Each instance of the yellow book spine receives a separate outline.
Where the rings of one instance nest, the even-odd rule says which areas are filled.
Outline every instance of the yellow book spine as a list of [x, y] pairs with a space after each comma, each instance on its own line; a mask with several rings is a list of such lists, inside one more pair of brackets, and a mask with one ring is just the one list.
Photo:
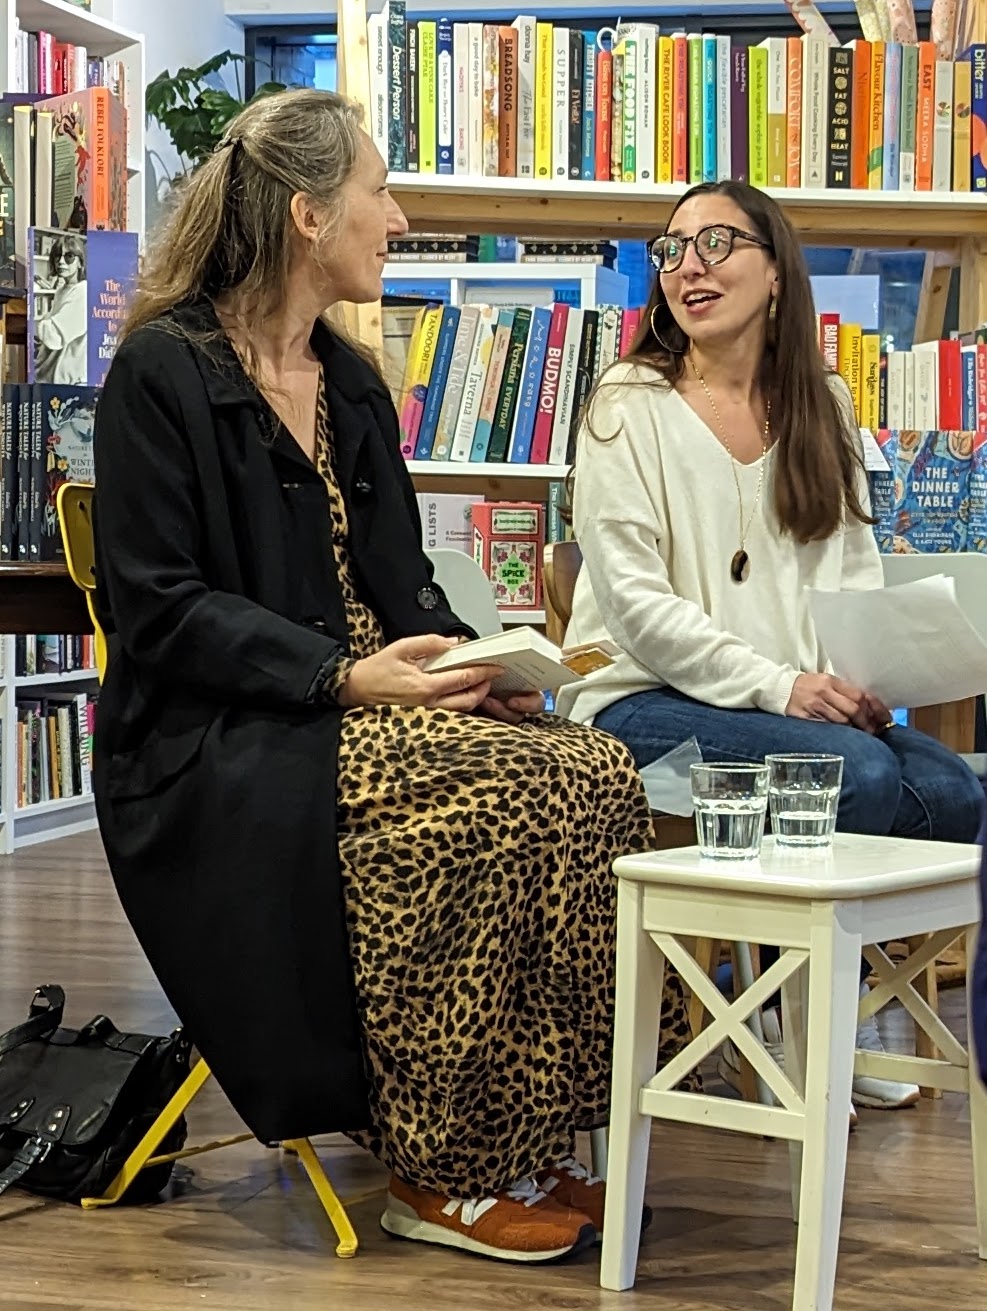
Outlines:
[[419, 21], [419, 148], [420, 172], [424, 174], [435, 174], [437, 169], [436, 114], [436, 21]]
[[552, 153], [553, 143], [552, 120], [554, 92], [553, 75], [553, 24], [538, 22], [536, 28], [535, 138], [535, 177], [546, 180], [552, 178]]
[[762, 47], [749, 47], [749, 125], [750, 181], [753, 186], [763, 188], [768, 187], [768, 51]]
[[674, 44], [672, 38], [661, 36], [658, 41], [658, 111], [656, 121], [656, 144], [655, 155], [658, 167], [657, 178], [659, 184], [671, 183], [673, 178], [673, 112]]
[[880, 336], [875, 333], [864, 333], [861, 339], [861, 402], [859, 416], [860, 426], [876, 433], [880, 425]]
[[839, 327], [838, 344], [838, 371], [850, 390], [858, 423], [860, 422], [862, 403], [862, 330], [860, 325], [841, 323]]
[[442, 307], [424, 308], [418, 316], [410, 347], [402, 385], [399, 413], [403, 453], [413, 455], [414, 442], [429, 383], [442, 313]]
[[953, 167], [952, 190], [962, 192], [972, 191], [972, 65], [971, 60], [964, 59], [954, 62], [954, 84]]

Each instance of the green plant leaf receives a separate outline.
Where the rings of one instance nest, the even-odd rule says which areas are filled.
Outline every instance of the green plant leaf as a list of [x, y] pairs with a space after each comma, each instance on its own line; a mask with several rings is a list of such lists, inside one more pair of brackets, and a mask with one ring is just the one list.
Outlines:
[[[145, 109], [148, 116], [166, 131], [178, 152], [194, 169], [216, 148], [228, 124], [243, 107], [238, 68], [248, 60], [243, 56], [225, 49], [195, 68], [181, 66], [173, 76], [167, 69], [147, 84], [145, 95]], [[209, 80], [229, 64], [236, 72], [237, 94], [233, 95], [225, 87], [209, 85]], [[258, 87], [252, 99], [260, 98], [285, 89], [282, 83], [267, 82]]]

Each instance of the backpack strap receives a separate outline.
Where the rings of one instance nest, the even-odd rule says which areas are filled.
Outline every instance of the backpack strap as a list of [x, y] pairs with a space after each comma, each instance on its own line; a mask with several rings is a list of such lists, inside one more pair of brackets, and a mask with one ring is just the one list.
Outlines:
[[45, 1037], [57, 1030], [62, 1021], [65, 1001], [64, 992], [58, 985], [42, 985], [35, 993], [29, 1012], [29, 1019], [0, 1036], [0, 1058], [8, 1052], [26, 1042]]

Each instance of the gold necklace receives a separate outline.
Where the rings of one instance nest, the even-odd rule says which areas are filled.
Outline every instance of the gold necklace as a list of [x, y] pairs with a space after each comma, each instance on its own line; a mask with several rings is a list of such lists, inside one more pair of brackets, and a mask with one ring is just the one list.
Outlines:
[[696, 376], [702, 387], [718, 425], [723, 444], [729, 456], [738, 496], [740, 546], [730, 561], [730, 577], [736, 583], [742, 583], [749, 575], [750, 558], [746, 550], [746, 542], [760, 498], [765, 475], [766, 459], [770, 444], [770, 425], [771, 403], [767, 401], [765, 422], [762, 438], [762, 461], [759, 479], [750, 515], [745, 526], [743, 516], [743, 499], [736, 464], [723, 422], [711, 392], [704, 378], [698, 369], [690, 351], [689, 358]]

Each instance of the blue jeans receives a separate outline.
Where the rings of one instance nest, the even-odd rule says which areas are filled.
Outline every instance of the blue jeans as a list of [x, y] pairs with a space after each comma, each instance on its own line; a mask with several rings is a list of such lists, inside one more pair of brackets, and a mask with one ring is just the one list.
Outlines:
[[914, 729], [896, 726], [876, 737], [849, 726], [779, 716], [764, 711], [720, 709], [694, 700], [666, 687], [634, 694], [606, 708], [595, 717], [594, 725], [618, 738], [630, 749], [640, 769], [694, 735], [707, 761], [760, 762], [768, 753], [834, 753], [844, 757], [843, 780], [836, 827], [845, 832], [971, 843], [977, 839], [984, 803], [984, 787], [967, 765], [949, 749]]

